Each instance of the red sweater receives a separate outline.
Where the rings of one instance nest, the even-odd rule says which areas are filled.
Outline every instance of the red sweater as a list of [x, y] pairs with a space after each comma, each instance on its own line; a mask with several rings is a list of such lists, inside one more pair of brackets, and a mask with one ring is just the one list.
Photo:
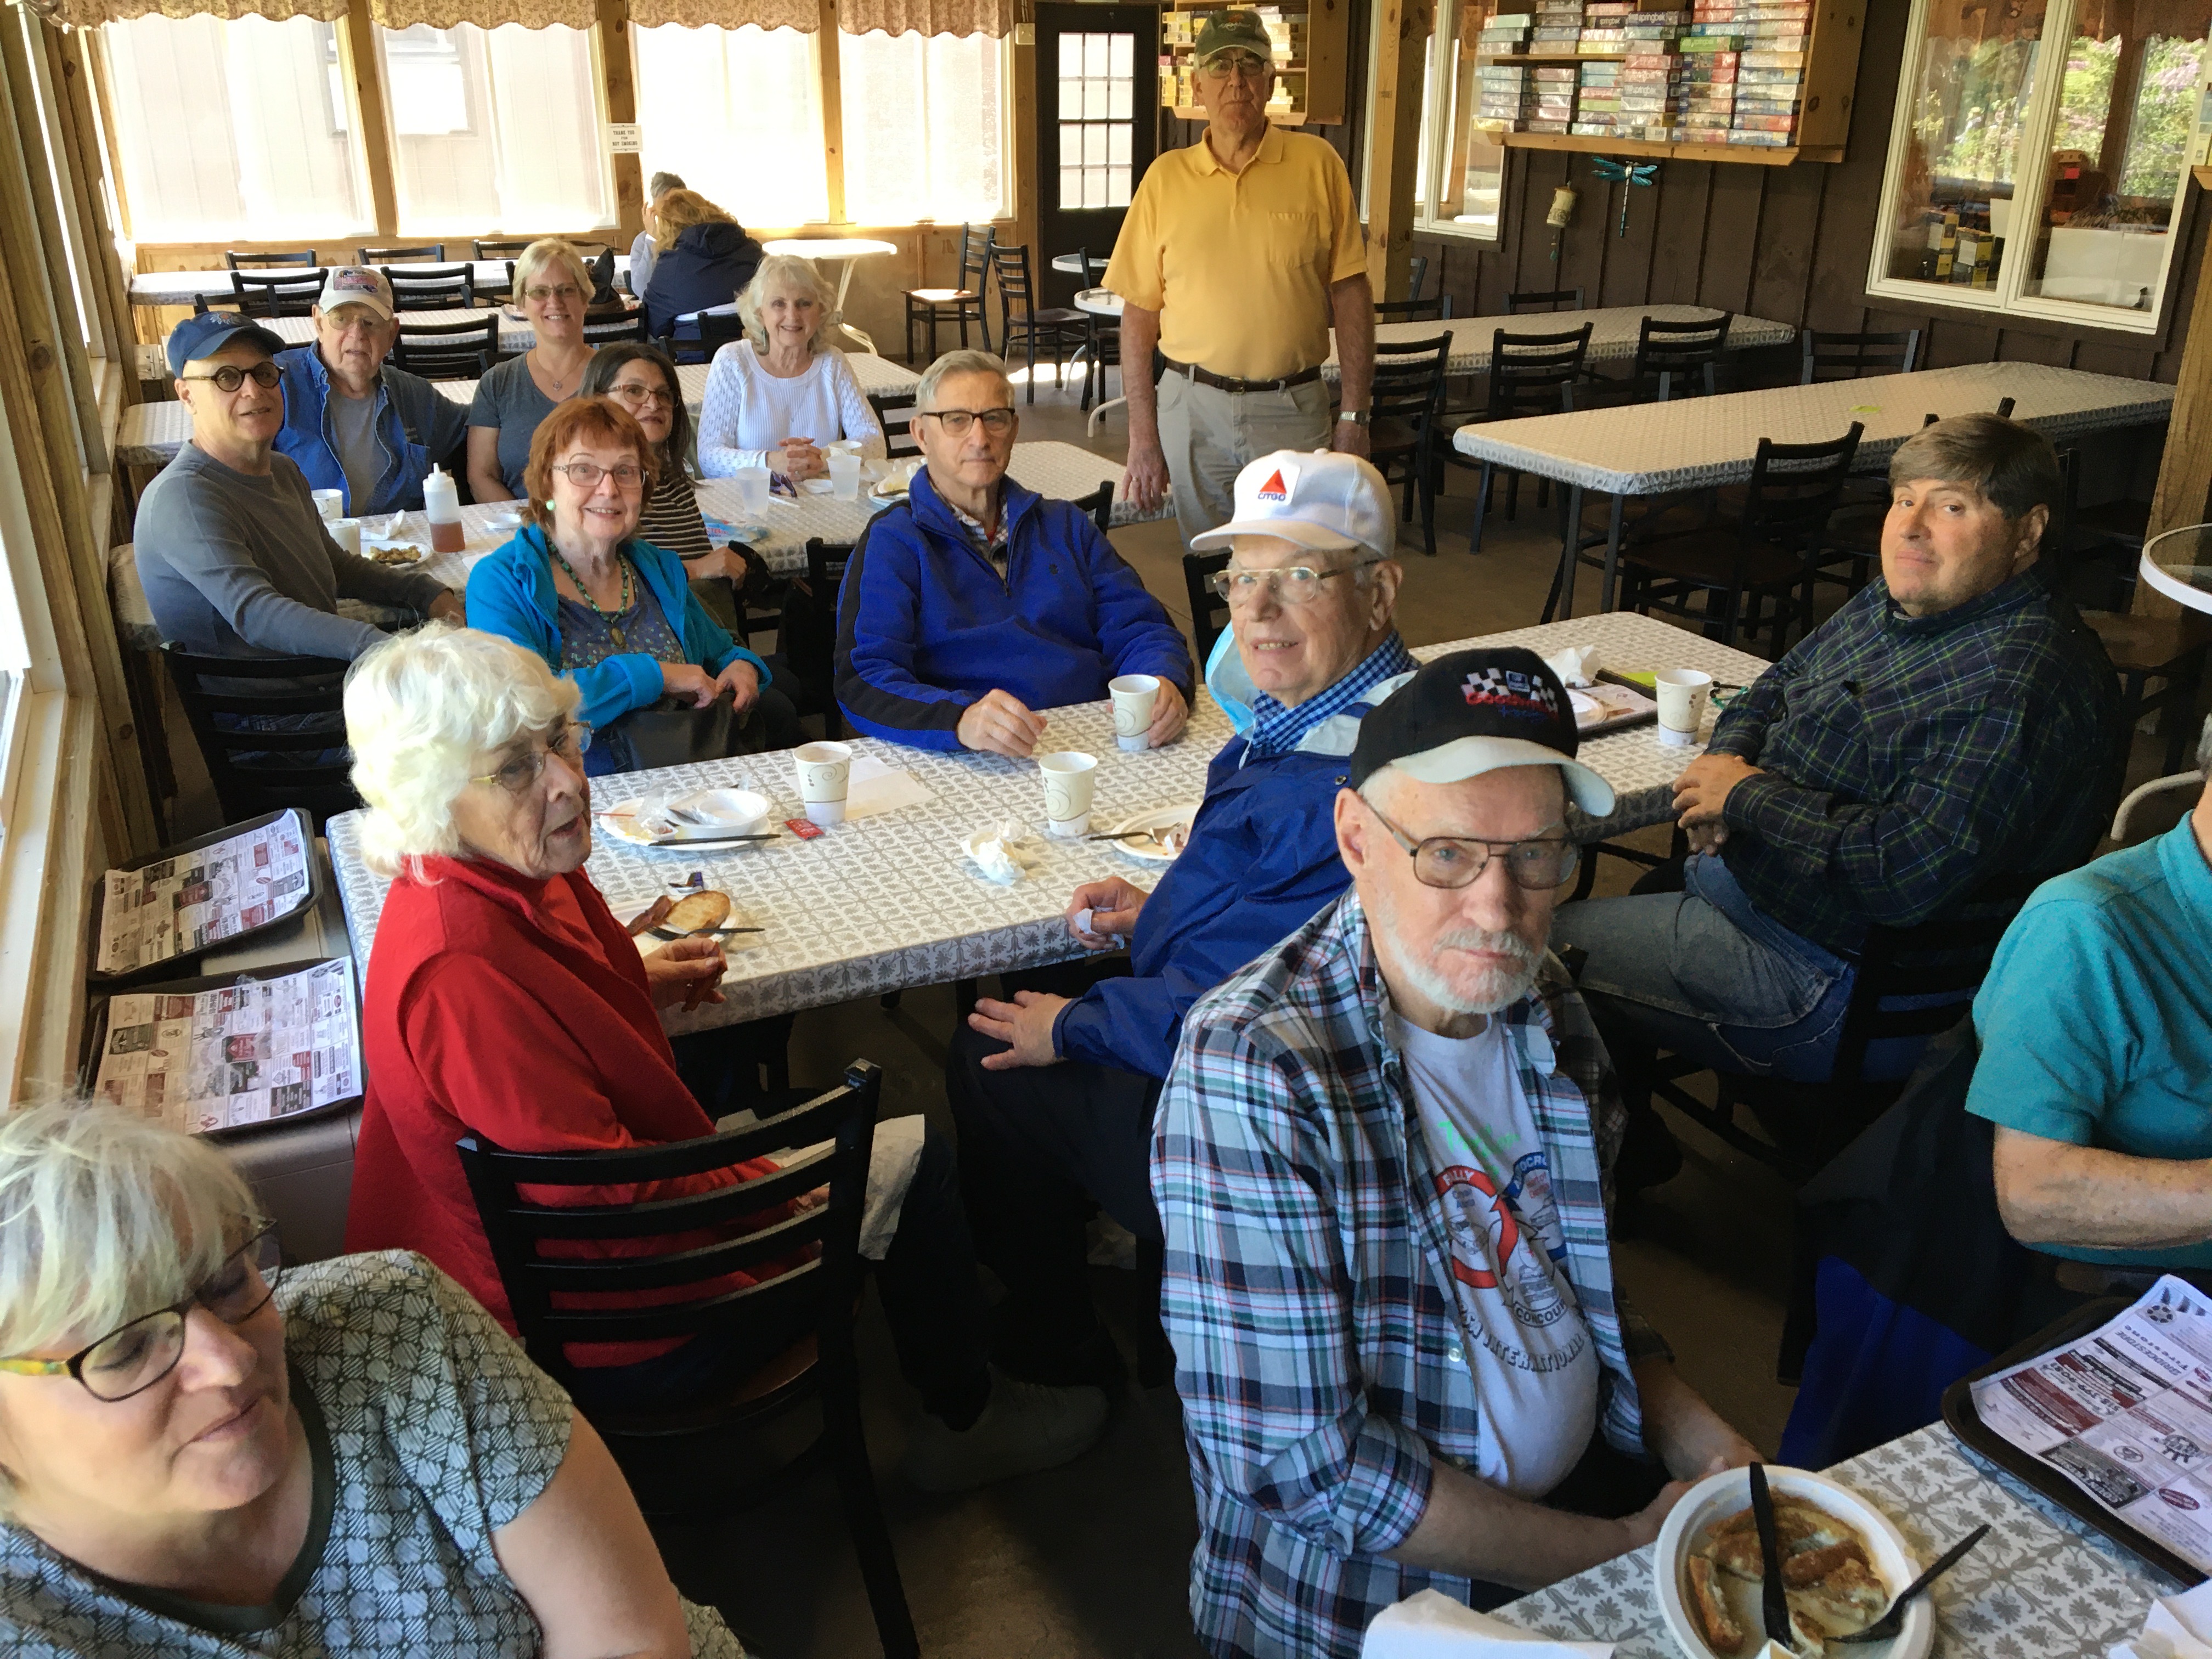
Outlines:
[[[609, 1149], [696, 1139], [714, 1127], [678, 1074], [635, 945], [582, 870], [541, 882], [489, 861], [428, 857], [421, 881], [403, 874], [389, 890], [366, 975], [363, 1021], [368, 1086], [344, 1240], [349, 1252], [406, 1248], [429, 1256], [514, 1333], [515, 1323], [454, 1146], [472, 1129], [507, 1150], [537, 1152]], [[721, 1175], [635, 1186], [524, 1190], [535, 1202], [643, 1203], [728, 1182]], [[678, 1346], [665, 1342], [568, 1346], [570, 1361], [585, 1366], [630, 1363]], [[555, 911], [580, 914], [598, 948], [587, 949]]]

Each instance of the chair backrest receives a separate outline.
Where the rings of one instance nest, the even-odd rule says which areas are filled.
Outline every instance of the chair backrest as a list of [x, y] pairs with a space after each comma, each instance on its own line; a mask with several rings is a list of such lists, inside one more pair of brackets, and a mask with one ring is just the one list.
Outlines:
[[409, 246], [356, 247], [356, 264], [362, 265], [377, 265], [404, 262], [424, 262], [438, 265], [447, 263], [446, 247], [443, 243]]
[[1869, 374], [1911, 374], [1917, 364], [1922, 331], [1917, 329], [1897, 332], [1845, 334], [1820, 332], [1808, 329], [1801, 333], [1802, 359], [1801, 385], [1859, 379]]
[[1765, 437], [1759, 441], [1740, 521], [1742, 539], [1776, 541], [1809, 550], [1820, 535], [1840, 496], [1864, 428], [1855, 421], [1845, 434], [1837, 440], [1806, 444], [1778, 444]]
[[915, 392], [910, 390], [866, 394], [884, 432], [889, 457], [895, 459], [919, 456], [922, 452], [913, 426], [917, 403]]
[[327, 273], [324, 268], [314, 267], [282, 274], [266, 274], [233, 270], [231, 279], [239, 309], [247, 315], [260, 318], [307, 317], [318, 302]]
[[2015, 405], [2015, 400], [2013, 397], [2008, 396], [2000, 400], [1994, 412], [2001, 418], [2008, 419], [2012, 416]]
[[308, 249], [292, 252], [260, 252], [231, 250], [225, 253], [226, 267], [230, 270], [301, 266], [313, 267], [317, 263], [314, 249]]
[[[1415, 254], [1409, 257], [1409, 276], [1407, 292], [1409, 298], [1418, 300], [1425, 289], [1430, 256]], [[1448, 309], [1443, 314], [1447, 318], [1450, 314]]]
[[[1410, 427], [1412, 446], [1425, 445], [1442, 395], [1446, 367], [1454, 337], [1447, 332], [1415, 342], [1376, 342], [1375, 351], [1370, 406], [1373, 432], [1381, 432], [1386, 422]], [[1395, 452], [1407, 447], [1376, 439], [1379, 451]]]
[[1579, 310], [1583, 308], [1583, 289], [1579, 287], [1564, 289], [1510, 292], [1507, 296], [1506, 311], [1509, 315], [1556, 312], [1561, 310]]
[[1210, 579], [1226, 568], [1233, 550], [1225, 549], [1205, 552], [1186, 552], [1182, 562], [1194, 633], [1197, 646], [1197, 665], [1201, 676], [1221, 633], [1230, 625], [1230, 608], [1227, 599], [1213, 591]]
[[477, 260], [505, 260], [512, 262], [538, 238], [522, 237], [517, 238], [478, 239], [473, 240], [473, 256]]
[[1708, 394], [1715, 389], [1715, 367], [1724, 349], [1733, 313], [1723, 312], [1712, 318], [1681, 321], [1661, 320], [1647, 315], [1640, 320], [1639, 340], [1634, 367], [1635, 380], [1658, 379], [1660, 400], [1663, 401], [1686, 390], [1692, 378], [1700, 378]]
[[985, 224], [979, 234], [976, 227], [963, 224], [957, 286], [973, 291], [980, 299], [984, 293], [992, 261], [992, 252], [995, 245], [995, 225]]
[[622, 317], [604, 321], [586, 320], [582, 325], [582, 336], [586, 341], [595, 345], [632, 340], [641, 343], [649, 342], [647, 312], [641, 306]]
[[[590, 1152], [532, 1153], [507, 1150], [472, 1132], [456, 1146], [526, 1351], [552, 1377], [569, 1378], [565, 1344], [681, 1339], [746, 1320], [816, 1331], [823, 1358], [850, 1363], [852, 1310], [859, 1290], [859, 1235], [882, 1076], [877, 1066], [856, 1060], [839, 1087], [749, 1127], [684, 1141]], [[546, 1203], [545, 1188], [625, 1188], [721, 1173], [732, 1180], [684, 1196], [624, 1203]], [[810, 1150], [781, 1157], [774, 1173], [746, 1176], [738, 1166], [795, 1147]], [[729, 1288], [731, 1273], [757, 1274], [799, 1256], [807, 1258], [743, 1288]], [[791, 1200], [827, 1185], [827, 1204], [784, 1215]], [[590, 1295], [599, 1306], [576, 1307], [578, 1295]], [[711, 1244], [690, 1243], [704, 1231], [718, 1235]]]
[[234, 296], [217, 296], [212, 301], [204, 294], [195, 294], [192, 301], [194, 315], [203, 315], [217, 309], [243, 313], [242, 307]]
[[702, 313], [697, 315], [696, 321], [699, 335], [699, 349], [706, 358], [710, 359], [722, 346], [742, 339], [744, 336], [743, 321], [738, 314], [733, 313]]
[[1401, 301], [1376, 301], [1374, 307], [1376, 321], [1380, 323], [1421, 320], [1449, 320], [1452, 315], [1452, 302], [1449, 295], [1440, 295], [1433, 299], [1423, 300], [1416, 298]]
[[1073, 504], [1088, 514], [1102, 535], [1107, 534], [1112, 527], [1111, 510], [1115, 488], [1109, 481], [1102, 483], [1097, 489], [1086, 495], [1074, 500]]
[[1870, 1044], [1887, 1039], [1931, 1036], [1951, 1028], [1970, 1011], [1973, 994], [1985, 976], [2001, 938], [2034, 888], [2055, 872], [2005, 876], [1990, 882], [1967, 899], [1911, 927], [1869, 927], [1838, 1042], [1832, 1077], [1836, 1082], [1860, 1081]]
[[[240, 658], [198, 655], [167, 644], [162, 647], [175, 690], [199, 745], [224, 818], [231, 822], [287, 806], [307, 809], [319, 829], [327, 817], [361, 805], [350, 785], [342, 702], [346, 662], [310, 657]], [[264, 727], [272, 719], [303, 723], [309, 716], [328, 716], [317, 731], [237, 729], [243, 719]], [[321, 758], [326, 750], [337, 752], [334, 763]]]
[[1002, 245], [993, 242], [988, 249], [992, 272], [997, 281], [1001, 303], [1002, 326], [1012, 317], [1017, 301], [1025, 324], [1034, 319], [1034, 299], [1029, 263], [1029, 248], [1024, 245]]
[[396, 309], [402, 312], [473, 308], [476, 300], [473, 265], [466, 262], [446, 265], [385, 269], [385, 274], [391, 284]]
[[1486, 414], [1492, 420], [1571, 410], [1573, 388], [1583, 374], [1594, 323], [1586, 320], [1577, 330], [1549, 334], [1518, 334], [1502, 330], [1494, 331]]
[[849, 544], [827, 542], [818, 538], [810, 538], [805, 544], [807, 580], [814, 602], [801, 627], [792, 629], [790, 636], [778, 641], [783, 653], [802, 681], [810, 678], [824, 678], [833, 675], [839, 591], [854, 547]]
[[499, 357], [499, 317], [488, 313], [481, 321], [449, 324], [410, 324], [402, 316], [390, 360], [396, 368], [428, 380], [457, 380], [483, 378]]

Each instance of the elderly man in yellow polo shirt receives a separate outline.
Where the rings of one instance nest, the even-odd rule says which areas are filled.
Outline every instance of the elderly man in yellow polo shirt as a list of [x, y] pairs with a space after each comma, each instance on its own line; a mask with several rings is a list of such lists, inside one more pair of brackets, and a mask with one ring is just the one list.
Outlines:
[[[1235, 479], [1245, 464], [1279, 449], [1333, 449], [1365, 456], [1374, 347], [1372, 300], [1355, 197], [1343, 161], [1326, 141], [1272, 126], [1265, 114], [1273, 78], [1271, 40], [1256, 13], [1234, 9], [1215, 15], [1202, 28], [1194, 56], [1196, 94], [1210, 120], [1200, 143], [1159, 156], [1137, 188], [1104, 278], [1124, 301], [1121, 337], [1130, 430], [1123, 494], [1149, 510], [1170, 485], [1184, 540], [1231, 520]], [[1320, 366], [1328, 355], [1332, 322], [1338, 334], [1342, 411], [1333, 417]], [[1169, 362], [1157, 388], [1143, 377], [1157, 345]]]

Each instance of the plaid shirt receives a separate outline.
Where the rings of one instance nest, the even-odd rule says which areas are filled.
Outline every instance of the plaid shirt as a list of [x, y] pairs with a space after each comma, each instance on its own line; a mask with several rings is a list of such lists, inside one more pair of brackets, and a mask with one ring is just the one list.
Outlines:
[[[1176, 1352], [1202, 1535], [1192, 1562], [1191, 1602], [1198, 1634], [1214, 1655], [1357, 1659], [1364, 1626], [1378, 1610], [1431, 1585], [1464, 1602], [1470, 1580], [1385, 1560], [1426, 1510], [1436, 1456], [1465, 1468], [1475, 1459], [1482, 1407], [1465, 1355], [1470, 1340], [1452, 1285], [1446, 1217], [1403, 1063], [1388, 1039], [1388, 1001], [1357, 894], [1349, 894], [1191, 1008], [1159, 1106], [1152, 1180], [1167, 1234], [1163, 1316]], [[1631, 1455], [1644, 1455], [1632, 1360], [1666, 1352], [1663, 1342], [1620, 1304], [1613, 1288], [1604, 1185], [1626, 1122], [1608, 1062], [1583, 1003], [1549, 961], [1537, 991], [1502, 1013], [1553, 1175], [1568, 1248], [1565, 1270], [1604, 1366], [1600, 1420], [1609, 1442]]]
[[1978, 599], [1932, 617], [1908, 617], [1890, 601], [1887, 584], [1877, 578], [1760, 677], [1720, 719], [1710, 751], [1737, 755], [1763, 769], [1733, 787], [1725, 803], [1725, 862], [1753, 903], [1784, 926], [1837, 953], [1856, 954], [1869, 923], [1910, 927], [1930, 918], [1998, 874], [2063, 872], [2085, 857], [2111, 813], [2118, 782], [2118, 706], [2113, 671], [2100, 641], [2037, 565]]
[[1395, 629], [1364, 659], [1318, 696], [1287, 708], [1263, 691], [1256, 694], [1250, 702], [1255, 721], [1248, 738], [1247, 758], [1262, 758], [1295, 750], [1308, 734], [1323, 723], [1368, 700], [1366, 694], [1385, 680], [1415, 672], [1419, 665]]
[[973, 546], [1003, 574], [1009, 560], [1010, 528], [1009, 517], [1004, 510], [1003, 494], [1001, 490], [999, 524], [995, 532], [987, 529], [981, 522], [947, 500], [940, 497]]

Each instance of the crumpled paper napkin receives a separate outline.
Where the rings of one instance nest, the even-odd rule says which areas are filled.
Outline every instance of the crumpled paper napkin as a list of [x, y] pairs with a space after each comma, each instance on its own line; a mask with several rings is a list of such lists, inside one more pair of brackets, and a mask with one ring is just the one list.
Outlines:
[[2183, 1594], [2154, 1599], [2142, 1633], [2131, 1640], [2115, 1644], [2109, 1650], [2109, 1659], [2212, 1659], [2212, 1581]]
[[1384, 1610], [1370, 1624], [1364, 1639], [1360, 1659], [1610, 1659], [1615, 1649], [1610, 1643], [1558, 1642], [1476, 1611], [1436, 1589], [1426, 1589]]
[[1583, 687], [1590, 685], [1595, 674], [1602, 665], [1597, 647], [1566, 647], [1545, 657], [1544, 660], [1566, 687]]
[[1009, 885], [1024, 878], [1029, 870], [1042, 860], [1036, 837], [1026, 823], [1009, 819], [969, 836], [963, 847], [981, 875], [996, 884]]

